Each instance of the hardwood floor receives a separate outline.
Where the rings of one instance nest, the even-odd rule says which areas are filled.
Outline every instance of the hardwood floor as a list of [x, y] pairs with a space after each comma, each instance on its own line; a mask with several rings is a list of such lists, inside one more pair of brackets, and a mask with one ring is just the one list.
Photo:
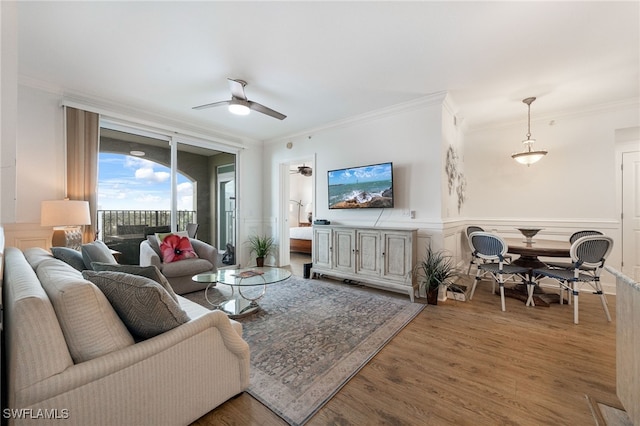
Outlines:
[[[606, 404], [620, 407], [615, 391], [615, 297], [608, 297], [613, 322], [608, 323], [596, 295], [585, 294], [580, 299], [580, 325], [573, 325], [572, 306], [530, 307], [515, 299], [507, 299], [507, 312], [500, 311], [500, 298], [492, 294], [490, 282], [480, 282], [472, 302], [447, 301], [436, 306], [428, 306], [389, 343], [310, 420], [306, 425], [458, 425], [499, 424], [522, 425], [539, 424], [595, 425], [586, 395]], [[287, 425], [284, 421], [247, 394], [243, 393], [199, 419], [193, 425]]]

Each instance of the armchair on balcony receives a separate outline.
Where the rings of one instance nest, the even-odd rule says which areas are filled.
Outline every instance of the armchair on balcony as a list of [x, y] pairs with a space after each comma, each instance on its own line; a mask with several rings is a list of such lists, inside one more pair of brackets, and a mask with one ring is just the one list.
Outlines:
[[149, 235], [146, 240], [140, 242], [140, 265], [143, 266], [155, 265], [167, 279], [177, 294], [184, 294], [204, 289], [207, 284], [200, 284], [192, 281], [192, 277], [197, 274], [208, 272], [215, 272], [218, 254], [218, 249], [202, 241], [194, 239], [189, 239], [194, 250], [198, 257], [185, 259], [166, 263], [162, 261], [159, 245], [155, 235]]

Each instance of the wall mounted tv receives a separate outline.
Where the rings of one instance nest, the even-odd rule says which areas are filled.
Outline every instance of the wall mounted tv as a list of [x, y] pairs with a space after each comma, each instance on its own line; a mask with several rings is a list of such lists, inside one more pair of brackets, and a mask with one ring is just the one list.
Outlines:
[[388, 208], [394, 207], [393, 186], [393, 166], [391, 162], [378, 164], [333, 170], [328, 171], [328, 185], [329, 209]]

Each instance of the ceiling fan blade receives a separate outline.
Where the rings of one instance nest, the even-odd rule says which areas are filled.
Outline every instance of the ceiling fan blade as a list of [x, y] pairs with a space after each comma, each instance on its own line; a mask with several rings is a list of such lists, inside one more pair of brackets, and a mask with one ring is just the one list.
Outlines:
[[232, 101], [219, 101], [221, 102], [216, 102], [202, 105], [191, 108], [197, 110], [204, 109], [218, 106], [227, 105]]
[[239, 99], [244, 100], [248, 100], [245, 94], [244, 89], [246, 82], [242, 80], [236, 80], [228, 78], [229, 87], [233, 97]]
[[286, 115], [280, 113], [274, 110], [260, 104], [256, 102], [250, 101], [249, 100], [250, 108], [250, 109], [254, 110], [272, 117], [277, 119], [282, 120], [286, 118]]

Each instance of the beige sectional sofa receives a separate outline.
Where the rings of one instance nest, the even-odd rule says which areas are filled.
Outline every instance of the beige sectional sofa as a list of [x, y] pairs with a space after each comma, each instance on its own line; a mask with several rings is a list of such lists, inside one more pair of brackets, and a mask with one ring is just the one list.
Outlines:
[[189, 315], [187, 322], [151, 338], [136, 341], [101, 291], [78, 271], [39, 248], [20, 250], [9, 246], [4, 253], [5, 263], [3, 288], [5, 351], [7, 366], [7, 409], [3, 410], [4, 417], [9, 412], [9, 424], [46, 424], [42, 418], [58, 419], [64, 425], [174, 425], [189, 424], [249, 386], [249, 347], [242, 337], [242, 326], [219, 311], [211, 311], [177, 295], [179, 306]]

